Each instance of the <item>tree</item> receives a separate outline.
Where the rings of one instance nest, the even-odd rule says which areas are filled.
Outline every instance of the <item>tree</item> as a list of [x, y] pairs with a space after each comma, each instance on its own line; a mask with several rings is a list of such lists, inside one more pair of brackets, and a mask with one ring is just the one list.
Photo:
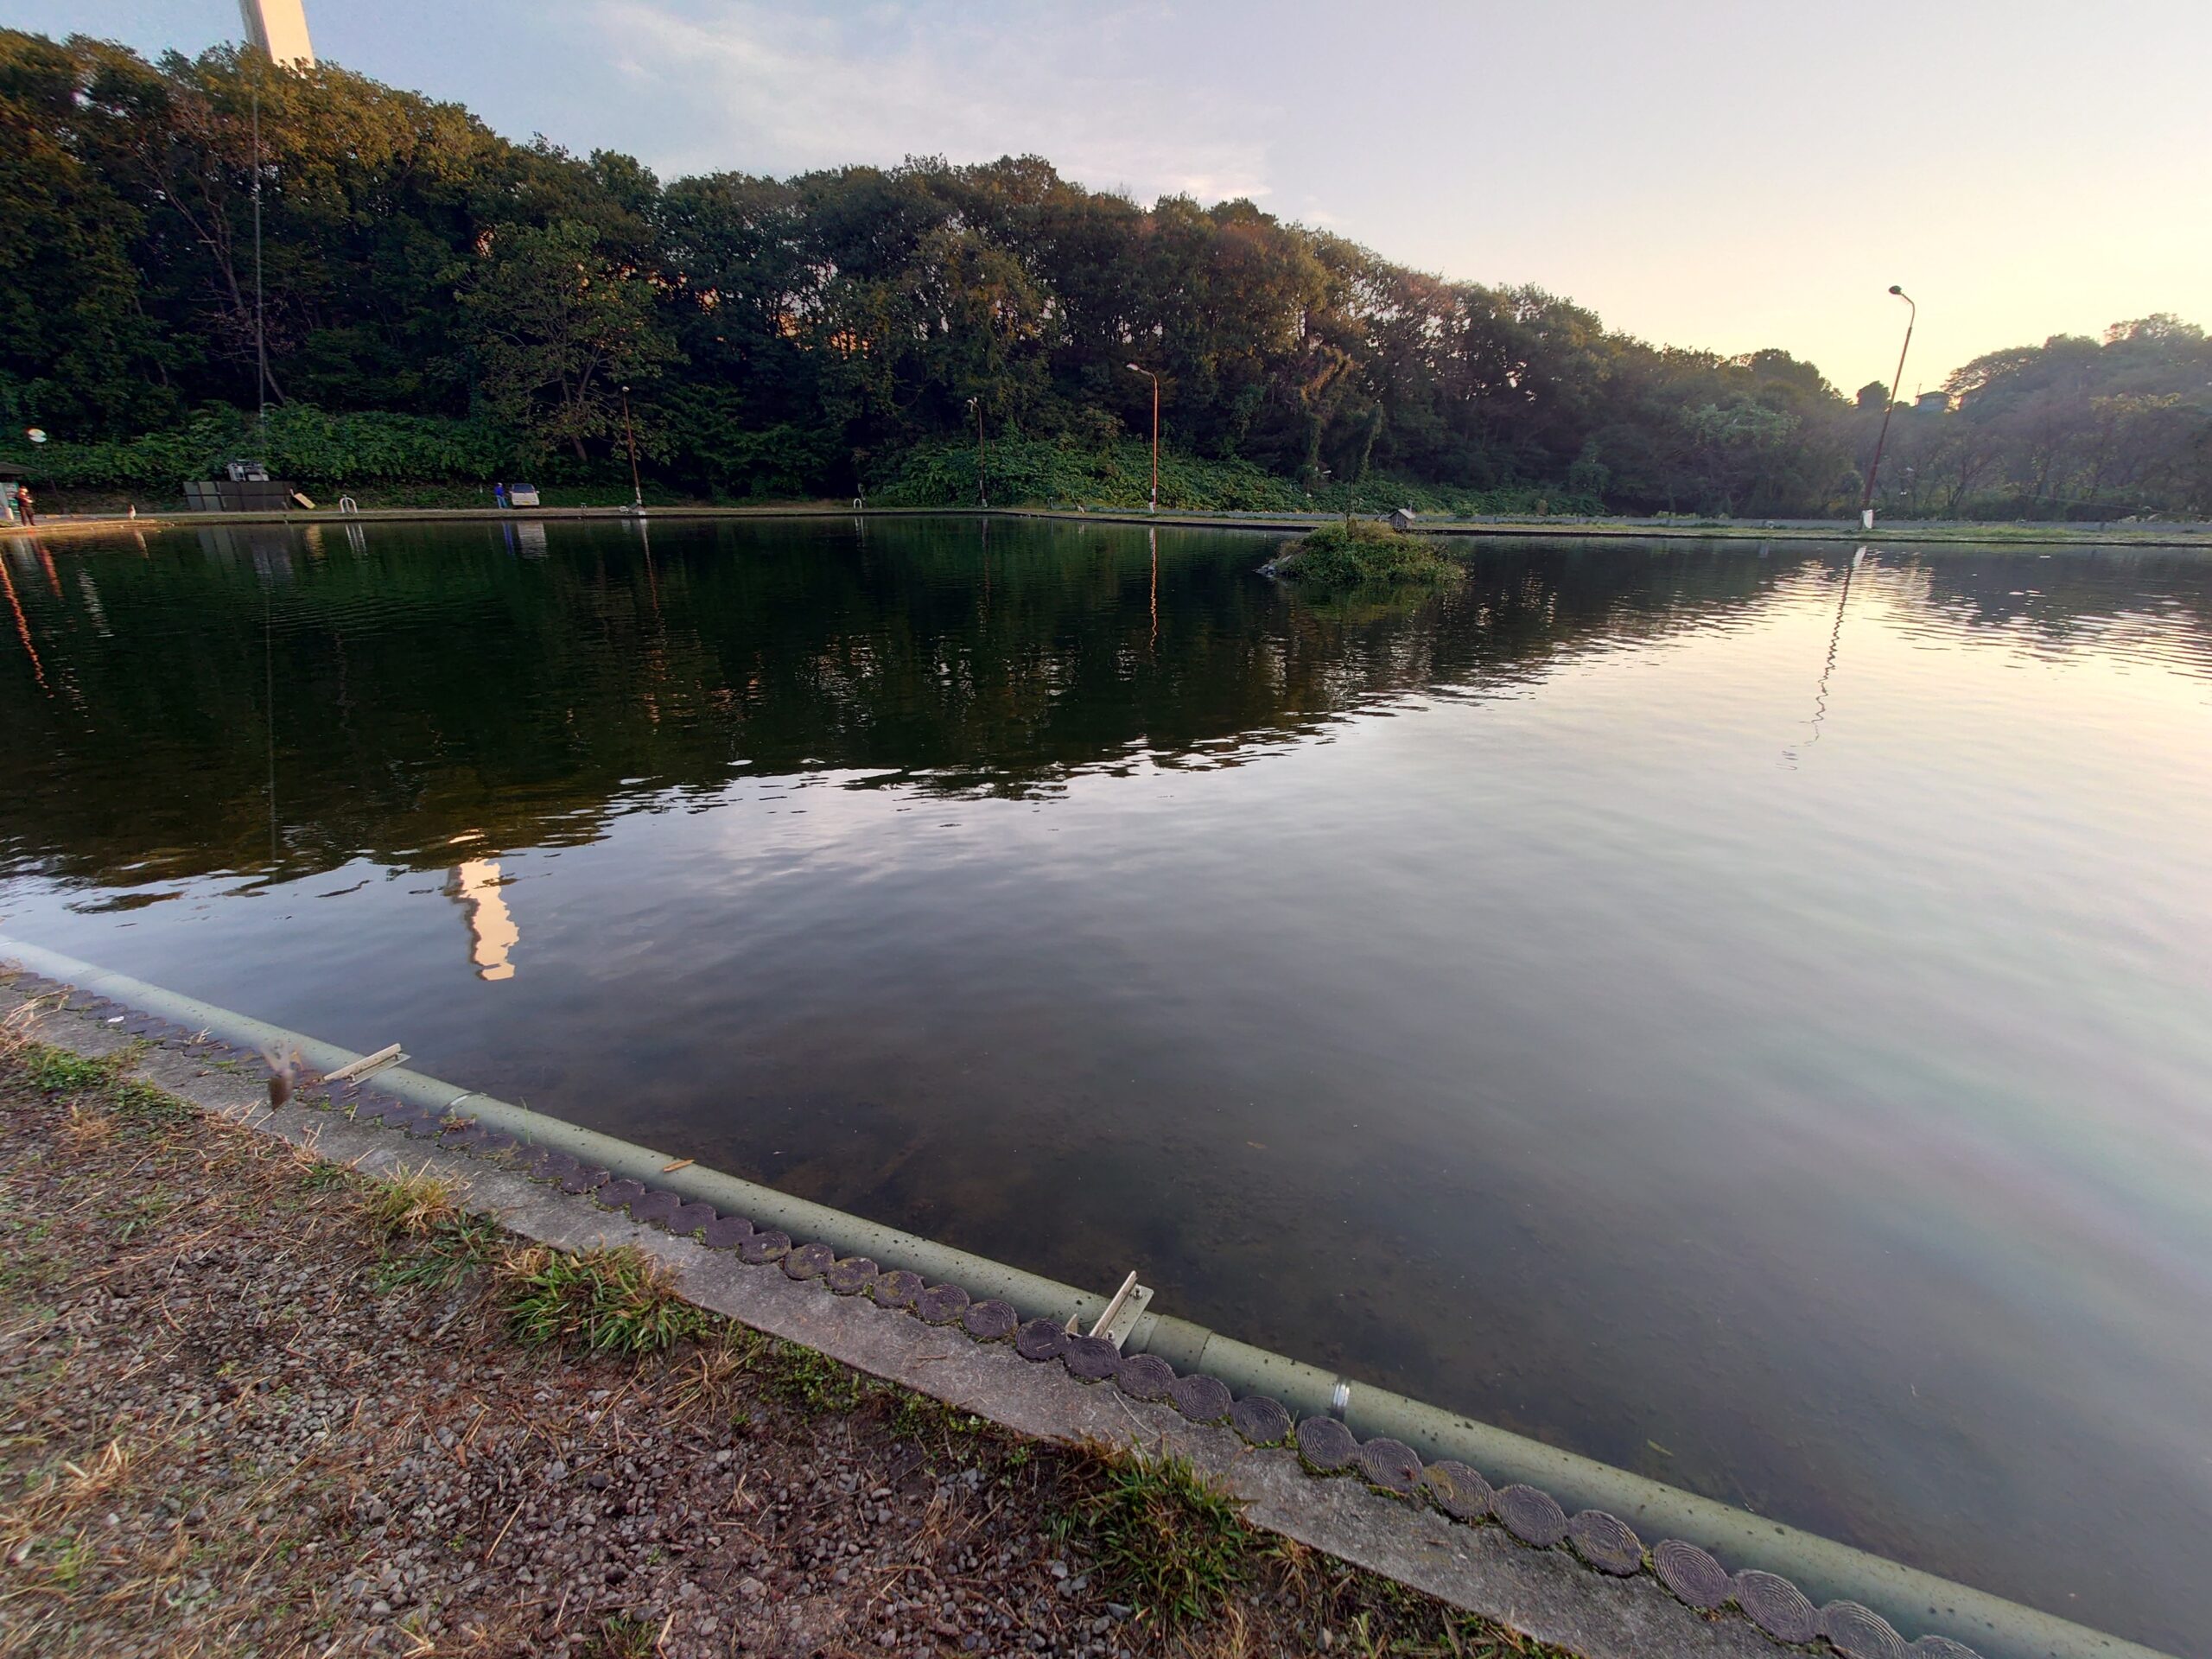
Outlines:
[[543, 228], [511, 227], [482, 238], [480, 262], [468, 272], [461, 292], [483, 397], [493, 410], [526, 433], [543, 451], [567, 446], [579, 461], [587, 459], [586, 440], [609, 435], [619, 425], [618, 387], [628, 380], [642, 380], [676, 359], [677, 351], [658, 324], [653, 286], [641, 274], [610, 265], [599, 256], [600, 232], [577, 220], [562, 220]]

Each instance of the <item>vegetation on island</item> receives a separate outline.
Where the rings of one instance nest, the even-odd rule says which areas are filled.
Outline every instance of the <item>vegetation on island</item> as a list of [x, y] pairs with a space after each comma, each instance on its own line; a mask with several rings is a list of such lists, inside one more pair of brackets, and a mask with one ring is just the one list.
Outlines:
[[[1729, 357], [1646, 344], [1543, 289], [1442, 280], [1240, 201], [1135, 200], [1070, 183], [1041, 158], [838, 168], [781, 181], [732, 172], [663, 181], [631, 156], [506, 141], [465, 111], [327, 66], [301, 73], [230, 48], [150, 62], [115, 44], [0, 29], [0, 456], [64, 492], [175, 499], [181, 481], [245, 450], [322, 492], [467, 486], [525, 473], [548, 487], [628, 497], [626, 411], [649, 492], [666, 499], [837, 497], [958, 506], [978, 499], [977, 408], [991, 500], [1135, 505], [1150, 488], [1151, 385], [1128, 362], [1160, 373], [1164, 505], [1529, 512], [1611, 510], [1775, 517], [1853, 511], [1889, 396], [1877, 385], [1848, 399], [1783, 350]], [[2162, 315], [1979, 358], [1895, 416], [1881, 476], [1887, 513], [2094, 518], [2212, 512], [2212, 344], [2196, 325]], [[268, 375], [257, 370], [252, 224], [259, 182]]]
[[1463, 565], [1438, 551], [1431, 541], [1376, 522], [1349, 518], [1321, 525], [1290, 543], [1265, 569], [1312, 590], [1335, 591], [1372, 586], [1389, 588], [1427, 588], [1459, 581], [1464, 575]]

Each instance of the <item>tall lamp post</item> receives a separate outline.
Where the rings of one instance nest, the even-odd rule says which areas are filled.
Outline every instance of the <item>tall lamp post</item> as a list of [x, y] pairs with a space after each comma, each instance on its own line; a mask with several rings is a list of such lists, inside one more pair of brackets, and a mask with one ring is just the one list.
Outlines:
[[979, 510], [988, 511], [987, 456], [983, 411], [979, 397], [972, 397], [968, 400], [976, 415], [977, 434]]
[[1125, 365], [1131, 371], [1148, 378], [1152, 381], [1153, 401], [1152, 445], [1153, 448], [1151, 491], [1147, 512], [1156, 515], [1159, 493], [1159, 453], [1160, 383], [1158, 374], [1134, 363]]
[[633, 484], [633, 511], [641, 517], [644, 512], [635, 442], [627, 399], [628, 386], [625, 385], [620, 387], [626, 439]]
[[1870, 466], [1862, 498], [1861, 526], [1863, 531], [1872, 531], [1875, 513], [1872, 505], [1888, 428], [1901, 385], [1903, 371], [1916, 319], [1916, 305], [1900, 286], [1892, 284], [1889, 293], [1904, 300], [1909, 307], [1909, 318], [1891, 395], [1885, 407], [1876, 449]]

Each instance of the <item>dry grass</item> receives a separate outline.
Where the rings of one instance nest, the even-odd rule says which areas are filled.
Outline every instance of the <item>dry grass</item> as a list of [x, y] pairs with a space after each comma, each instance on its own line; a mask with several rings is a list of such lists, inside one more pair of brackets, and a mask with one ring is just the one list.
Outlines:
[[388, 1236], [421, 1238], [459, 1219], [458, 1185], [452, 1179], [434, 1173], [427, 1160], [411, 1171], [399, 1165], [390, 1176], [372, 1179], [363, 1203], [371, 1222]]
[[71, 1103], [58, 1136], [63, 1150], [72, 1156], [82, 1156], [95, 1153], [105, 1146], [115, 1131], [114, 1119], [106, 1114], [82, 1102]]

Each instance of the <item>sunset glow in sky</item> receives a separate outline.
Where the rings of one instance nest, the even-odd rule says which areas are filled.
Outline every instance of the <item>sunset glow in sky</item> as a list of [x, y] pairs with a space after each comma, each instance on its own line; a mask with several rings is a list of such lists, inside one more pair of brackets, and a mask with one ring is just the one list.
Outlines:
[[[306, 0], [323, 60], [467, 105], [505, 135], [633, 152], [665, 176], [723, 169], [774, 174], [931, 153], [964, 162], [1033, 151], [1081, 182], [1135, 194], [1249, 195], [1268, 212], [1345, 234], [1403, 264], [1484, 283], [1534, 282], [1596, 308], [1609, 324], [1654, 340], [1732, 353], [1774, 345], [1812, 359], [1846, 391], [1892, 372], [1903, 314], [1886, 287], [1901, 282], [1922, 306], [1907, 394], [1980, 353], [2164, 310], [2212, 324], [2212, 10], [2202, 0], [2116, 0], [2094, 9], [2042, 0], [1863, 0], [1851, 6], [1562, 0], [1544, 6], [1433, 0], [1362, 8], [1230, 0], [1214, 5], [978, 0], [860, 4], [664, 0]], [[195, 51], [241, 33], [233, 0], [0, 0], [0, 22], [56, 35], [87, 31], [153, 51]]]

